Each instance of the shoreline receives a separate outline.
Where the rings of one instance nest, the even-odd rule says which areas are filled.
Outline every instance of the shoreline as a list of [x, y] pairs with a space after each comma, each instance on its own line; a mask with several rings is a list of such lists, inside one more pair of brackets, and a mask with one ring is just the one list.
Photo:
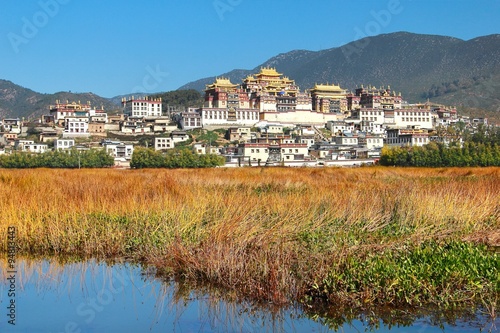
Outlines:
[[[375, 167], [351, 169], [311, 169], [271, 168], [191, 170], [39, 170], [0, 170], [0, 182], [9, 185], [12, 191], [3, 195], [0, 205], [4, 213], [0, 225], [2, 233], [12, 224], [17, 230], [18, 254], [72, 254], [102, 258], [125, 257], [154, 264], [164, 274], [193, 283], [203, 281], [230, 291], [247, 299], [279, 305], [301, 301], [306, 307], [321, 298], [331, 304], [338, 302], [358, 308], [391, 304], [417, 306], [432, 304], [445, 307], [485, 301], [494, 316], [499, 300], [498, 252], [488, 252], [483, 245], [498, 246], [500, 175], [500, 168], [458, 168], [420, 169]], [[407, 260], [414, 262], [419, 258], [430, 260], [404, 266]], [[440, 262], [445, 257], [459, 258], [447, 263]], [[7, 249], [4, 236], [0, 242], [0, 249]], [[449, 291], [457, 292], [447, 297]]]

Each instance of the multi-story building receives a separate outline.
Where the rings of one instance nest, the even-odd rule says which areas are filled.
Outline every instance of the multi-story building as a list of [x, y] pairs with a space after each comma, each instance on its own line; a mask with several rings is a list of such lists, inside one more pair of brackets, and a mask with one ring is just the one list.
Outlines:
[[373, 121], [365, 121], [367, 120], [359, 122], [359, 129], [360, 131], [369, 133], [374, 134], [382, 134], [385, 132], [385, 128], [384, 124], [377, 123]]
[[230, 128], [227, 130], [225, 138], [230, 141], [247, 141], [251, 139], [251, 128], [249, 127], [232, 127], [234, 128]]
[[349, 146], [357, 146], [358, 144], [358, 137], [356, 136], [350, 135], [347, 135], [343, 136], [337, 136], [333, 138], [332, 142], [336, 144], [336, 145]]
[[309, 148], [307, 144], [305, 143], [285, 143], [280, 145], [281, 153], [281, 161], [285, 161], [302, 160], [309, 156]]
[[391, 146], [422, 146], [429, 143], [429, 136], [428, 131], [424, 130], [412, 129], [387, 129], [386, 145]]
[[297, 100], [299, 93], [299, 88], [295, 83], [295, 81], [277, 72], [275, 68], [262, 68], [258, 74], [248, 76], [248, 77], [243, 80], [242, 88], [250, 97], [250, 107], [258, 109], [260, 111], [288, 111], [295, 110], [297, 106]]
[[217, 78], [213, 84], [206, 86], [204, 107], [198, 110], [199, 118], [189, 111], [181, 114], [181, 123], [185, 129], [200, 127], [197, 125], [206, 126], [219, 125], [226, 126], [243, 125], [248, 126], [252, 126], [259, 121], [259, 113], [257, 109], [250, 108], [249, 103], [249, 95], [242, 88], [237, 85], [232, 83], [229, 79], [221, 78]]
[[[269, 157], [269, 151], [270, 143], [245, 143], [238, 146], [238, 154], [247, 158], [251, 161], [262, 163], [263, 166], [267, 161]], [[279, 150], [279, 146], [278, 147]]]
[[0, 133], [0, 145], [5, 146], [14, 146], [15, 142], [18, 138], [18, 134], [17, 133], [3, 132], [5, 133]]
[[40, 128], [37, 128], [41, 131], [39, 135], [39, 141], [44, 143], [49, 142], [56, 140], [59, 136], [59, 134], [57, 131], [50, 127], [44, 127]]
[[112, 156], [116, 159], [130, 159], [133, 153], [134, 148], [132, 144], [125, 144], [120, 142], [116, 142], [106, 141], [103, 144], [105, 150]]
[[195, 112], [182, 112], [180, 122], [181, 128], [186, 130], [190, 129], [201, 128], [202, 126], [201, 116], [199, 112], [193, 111]]
[[70, 148], [75, 146], [75, 140], [73, 139], [56, 139], [58, 140], [54, 141], [54, 149], [57, 150], [61, 150], [70, 149]]
[[72, 117], [77, 116], [84, 117], [88, 117], [91, 109], [91, 105], [88, 101], [86, 105], [79, 102], [81, 101], [69, 103], [67, 100], [66, 103], [62, 103], [58, 100], [56, 100], [56, 104], [49, 107], [50, 116], [52, 116], [55, 123], [59, 125], [63, 125], [65, 117]]
[[343, 120], [341, 121], [328, 121], [326, 124], [326, 128], [330, 130], [332, 133], [337, 134], [341, 134], [345, 132], [353, 132], [355, 128], [353, 122], [347, 122]]
[[410, 127], [426, 129], [433, 129], [433, 116], [430, 109], [422, 109], [414, 108], [412, 109], [402, 109], [394, 110], [394, 120], [395, 126], [405, 128]]
[[31, 144], [27, 144], [23, 145], [22, 151], [36, 153], [43, 153], [47, 151], [48, 150], [48, 146], [47, 144], [37, 143], [29, 143]]
[[[402, 100], [401, 93], [397, 94], [391, 90], [390, 86], [377, 88], [373, 86], [369, 86], [368, 88], [364, 88], [363, 85], [355, 90], [355, 96], [359, 97], [359, 105], [362, 109], [362, 107], [377, 109], [390, 110], [398, 109], [402, 108]], [[347, 104], [352, 106], [355, 105], [355, 101], [347, 102]], [[352, 99], [352, 97], [347, 97]]]
[[383, 109], [375, 108], [366, 108], [364, 107], [357, 110], [353, 110], [351, 113], [351, 118], [353, 118], [357, 119], [361, 121], [368, 121], [381, 125], [384, 123], [385, 112]]
[[347, 111], [347, 100], [346, 96], [347, 94], [346, 90], [340, 87], [340, 85], [328, 84], [316, 84], [310, 91], [311, 96], [312, 100], [312, 110], [324, 113], [336, 113], [343, 112]]
[[170, 137], [155, 137], [154, 142], [154, 149], [157, 150], [165, 150], [174, 148], [174, 142], [172, 138]]
[[285, 143], [280, 140], [271, 141], [270, 139], [265, 142], [243, 143], [238, 146], [238, 155], [242, 156], [252, 162], [256, 162], [262, 165], [268, 164], [272, 164], [289, 161], [303, 160], [309, 156], [309, 151], [307, 143], [301, 143], [289, 142]]
[[230, 79], [224, 78], [216, 78], [215, 82], [207, 86], [206, 84], [204, 108], [219, 108], [226, 109], [224, 108], [242, 109], [249, 108], [249, 98], [247, 93], [240, 87], [236, 84], [231, 83]]
[[32, 140], [20, 139], [16, 139], [14, 142], [14, 148], [15, 150], [19, 150], [23, 151], [24, 150], [24, 146], [34, 144], [34, 141]]
[[147, 133], [151, 132], [151, 127], [146, 124], [141, 116], [132, 116], [127, 119], [127, 120], [122, 122], [120, 126], [120, 130], [122, 133], [131, 134], [140, 134]]
[[103, 121], [92, 121], [88, 123], [89, 133], [94, 136], [107, 136], [105, 125], [107, 124]]
[[108, 120], [107, 113], [102, 109], [93, 109], [89, 110], [89, 122], [101, 122], [106, 123]]
[[230, 126], [239, 125], [248, 126], [252, 126], [259, 122], [259, 111], [255, 109], [214, 108], [203, 108], [200, 110], [201, 122], [203, 126], [219, 125]]
[[89, 128], [88, 115], [79, 115], [75, 114], [71, 116], [64, 116], [64, 128], [63, 137], [86, 137], [90, 136]]
[[3, 131], [16, 134], [21, 134], [22, 130], [22, 121], [18, 118], [11, 118], [9, 119], [4, 119], [2, 122]]
[[135, 98], [133, 95], [130, 99], [122, 98], [123, 113], [130, 117], [139, 117], [154, 118], [162, 116], [162, 99], [160, 98], [141, 97]]
[[370, 150], [376, 149], [380, 149], [382, 148], [384, 144], [384, 140], [382, 136], [368, 135], [364, 135], [362, 136], [358, 136], [358, 144], [361, 146], [365, 147]]

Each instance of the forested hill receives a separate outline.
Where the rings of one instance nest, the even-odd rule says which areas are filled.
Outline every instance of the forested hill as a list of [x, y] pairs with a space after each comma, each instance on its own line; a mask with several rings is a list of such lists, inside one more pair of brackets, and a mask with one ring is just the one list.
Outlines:
[[99, 108], [104, 107], [105, 110], [112, 111], [120, 107], [113, 103], [109, 99], [101, 97], [92, 93], [82, 93], [60, 92], [52, 94], [42, 94], [18, 85], [6, 80], [0, 80], [0, 118], [15, 117], [30, 119], [38, 118], [40, 115], [49, 113], [49, 106], [55, 104], [55, 100], [67, 101], [65, 100], [85, 103], [90, 101], [92, 106]]

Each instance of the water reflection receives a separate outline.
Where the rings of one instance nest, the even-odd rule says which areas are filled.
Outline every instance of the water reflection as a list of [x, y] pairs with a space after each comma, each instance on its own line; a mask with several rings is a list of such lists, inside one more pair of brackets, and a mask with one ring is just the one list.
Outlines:
[[[295, 308], [291, 309], [275, 308], [271, 305], [257, 306], [243, 302], [229, 301], [230, 296], [219, 291], [196, 288], [168, 280], [163, 281], [154, 277], [154, 271], [128, 262], [107, 262], [77, 258], [53, 258], [41, 260], [18, 259], [16, 263], [15, 284], [16, 326], [8, 324], [7, 307], [11, 299], [8, 292], [10, 287], [7, 262], [0, 258], [0, 332], [170, 332], [362, 332], [366, 331], [387, 332], [394, 322], [387, 323], [374, 316], [360, 315], [343, 310], [342, 315], [330, 309], [325, 312], [318, 309], [304, 313]], [[433, 322], [431, 317], [409, 317], [409, 328], [400, 326], [390, 332], [448, 332], [459, 331], [480, 332], [478, 327], [460, 323], [456, 326]]]

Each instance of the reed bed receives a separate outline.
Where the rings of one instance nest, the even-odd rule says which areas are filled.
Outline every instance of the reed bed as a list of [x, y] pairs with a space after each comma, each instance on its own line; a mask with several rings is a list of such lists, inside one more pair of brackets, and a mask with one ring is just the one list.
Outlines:
[[[434, 169], [370, 167], [353, 169], [275, 168], [204, 169], [198, 170], [0, 170], [0, 234], [7, 235], [8, 226], [16, 226], [18, 253], [39, 255], [62, 254], [101, 257], [128, 257], [155, 265], [163, 272], [185, 281], [209, 283], [234, 292], [238, 297], [281, 304], [299, 301], [311, 304], [317, 301], [340, 302], [358, 307], [381, 304], [433, 304], [446, 306], [466, 302], [483, 302], [492, 314], [498, 306], [500, 286], [498, 253], [493, 250], [500, 245], [500, 168], [450, 168]], [[0, 249], [7, 251], [7, 237], [0, 237]], [[464, 261], [465, 265], [455, 265], [454, 261]], [[444, 256], [454, 260], [440, 260]]]

